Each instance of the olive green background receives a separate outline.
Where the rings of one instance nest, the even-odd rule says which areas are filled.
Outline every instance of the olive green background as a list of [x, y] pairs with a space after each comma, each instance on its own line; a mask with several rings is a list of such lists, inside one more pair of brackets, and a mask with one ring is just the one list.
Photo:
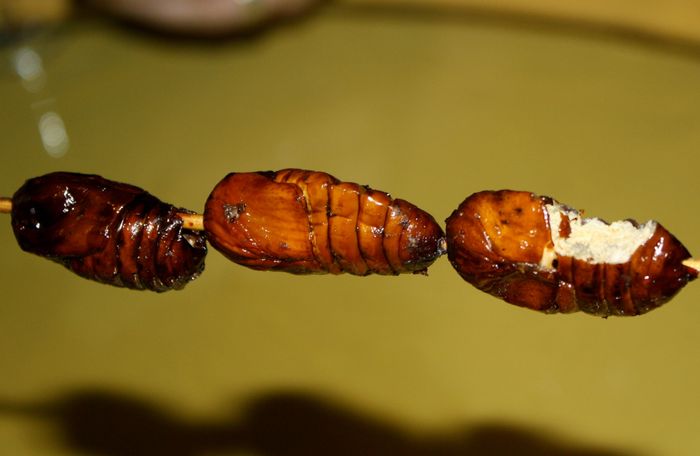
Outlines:
[[[581, 314], [546, 316], [512, 306], [473, 289], [441, 257], [425, 277], [298, 276], [244, 270], [211, 249], [204, 274], [182, 291], [159, 294], [118, 289], [80, 279], [55, 264], [19, 251], [6, 216], [2, 215], [0, 271], [0, 453], [16, 455], [296, 455], [366, 454], [417, 455], [532, 454], [697, 455], [700, 451], [700, 302], [700, 285], [692, 283], [667, 305], [642, 317], [601, 319]], [[657, 219], [699, 256], [700, 52], [600, 33], [457, 15], [402, 13], [330, 5], [300, 22], [246, 39], [199, 42], [152, 35], [91, 19], [75, 20], [62, 28], [0, 49], [4, 67], [0, 79], [0, 194], [11, 195], [26, 178], [57, 170], [95, 173], [143, 187], [166, 201], [200, 211], [212, 186], [227, 173], [295, 167], [320, 170], [403, 197], [434, 215], [441, 223], [466, 196], [482, 189], [513, 188], [545, 194], [604, 219]], [[8, 62], [21, 45], [30, 45], [43, 57], [47, 83], [38, 93], [25, 90]], [[71, 142], [65, 157], [55, 159], [43, 152], [36, 119], [48, 108], [61, 115]]]

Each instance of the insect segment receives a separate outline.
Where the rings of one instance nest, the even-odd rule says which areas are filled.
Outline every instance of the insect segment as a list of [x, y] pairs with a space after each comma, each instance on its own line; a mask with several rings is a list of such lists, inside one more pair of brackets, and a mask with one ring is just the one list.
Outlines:
[[207, 200], [204, 215], [204, 226], [211, 244], [234, 262], [258, 270], [279, 270], [297, 274], [346, 272], [362, 276], [372, 273], [388, 275], [410, 272], [423, 272], [445, 251], [443, 231], [432, 216], [406, 201], [392, 198], [386, 193], [353, 183], [340, 181], [327, 173], [294, 169], [286, 169], [275, 172], [231, 173], [218, 183]]
[[584, 219], [579, 212], [558, 203], [551, 198], [520, 191], [503, 190], [479, 192], [469, 196], [447, 220], [447, 239], [448, 257], [452, 265], [463, 278], [478, 288], [513, 304], [549, 313], [582, 311], [601, 316], [642, 314], [665, 303], [689, 281], [697, 278], [697, 271], [681, 264], [690, 255], [684, 246], [660, 224], [652, 221], [640, 225], [630, 220], [610, 224], [598, 219]]
[[23, 250], [54, 260], [83, 277], [107, 284], [135, 289], [146, 289], [160, 292], [183, 287], [202, 272], [207, 249], [204, 234], [182, 230], [182, 221], [175, 213], [186, 211], [162, 202], [142, 189], [131, 185], [110, 181], [99, 176], [74, 173], [58, 172], [28, 180], [12, 197], [12, 227], [18, 243]]

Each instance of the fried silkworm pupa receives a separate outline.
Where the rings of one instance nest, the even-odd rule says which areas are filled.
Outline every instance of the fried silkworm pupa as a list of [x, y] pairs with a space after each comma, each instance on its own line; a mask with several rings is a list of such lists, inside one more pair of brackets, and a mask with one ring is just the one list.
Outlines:
[[513, 304], [548, 313], [581, 311], [604, 317], [612, 315], [639, 315], [658, 307], [669, 300], [688, 282], [697, 277], [697, 271], [682, 264], [690, 255], [684, 246], [660, 224], [651, 220], [641, 225], [631, 220], [608, 223], [596, 218], [584, 219], [580, 212], [565, 206], [550, 198], [522, 191], [501, 190], [480, 192], [469, 196], [447, 220], [447, 235], [448, 257], [452, 265], [463, 278], [479, 289]]
[[424, 272], [444, 251], [444, 233], [432, 216], [406, 201], [392, 198], [386, 193], [353, 183], [340, 181], [327, 173], [294, 169], [287, 169], [275, 172], [230, 173], [213, 190], [206, 203], [204, 215], [204, 226], [211, 244], [234, 262], [258, 270], [279, 270], [297, 274], [324, 273], [338, 274], [342, 272], [363, 276], [372, 273], [388, 275], [410, 272]]
[[56, 261], [82, 277], [108, 284], [135, 289], [146, 289], [159, 292], [182, 288], [202, 272], [207, 251], [205, 238], [202, 233], [183, 231], [182, 221], [175, 213], [187, 211], [162, 202], [138, 187], [108, 180], [96, 175], [57, 172], [28, 180], [12, 197], [12, 227], [19, 246], [24, 250]]

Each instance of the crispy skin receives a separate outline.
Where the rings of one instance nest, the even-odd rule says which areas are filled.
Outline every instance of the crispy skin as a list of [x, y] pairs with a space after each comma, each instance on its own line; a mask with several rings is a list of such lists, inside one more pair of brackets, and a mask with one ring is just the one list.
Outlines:
[[[552, 202], [551, 198], [537, 196], [528, 192], [502, 190], [480, 192], [469, 196], [447, 220], [447, 237], [448, 257], [452, 265], [464, 279], [480, 289], [513, 304], [549, 313], [581, 311], [601, 316], [642, 314], [665, 303], [689, 281], [697, 278], [697, 271], [682, 265], [682, 261], [690, 257], [689, 251], [659, 223], [652, 237], [635, 251], [628, 262], [622, 264], [590, 263], [584, 260], [557, 255], [550, 269], [539, 265], [544, 248], [553, 246], [545, 205]], [[568, 221], [565, 217], [558, 229], [562, 235], [568, 235]]]
[[392, 200], [388, 194], [349, 182], [342, 182], [327, 173], [294, 169], [287, 169], [276, 172], [230, 173], [214, 189], [207, 200], [204, 216], [204, 224], [211, 244], [234, 262], [259, 270], [279, 270], [298, 274], [319, 273], [348, 273], [362, 276], [372, 273], [389, 275], [407, 272], [423, 272], [441, 254], [444, 235], [439, 225], [429, 214], [402, 200]]
[[188, 212], [162, 202], [142, 189], [126, 184], [110, 181], [99, 176], [74, 173], [57, 172], [28, 180], [13, 196], [12, 225], [17, 242], [23, 250], [52, 259], [85, 278], [121, 287], [159, 291], [182, 288], [202, 272], [206, 253], [206, 243], [203, 233], [183, 232], [181, 219], [176, 216], [176, 212]]

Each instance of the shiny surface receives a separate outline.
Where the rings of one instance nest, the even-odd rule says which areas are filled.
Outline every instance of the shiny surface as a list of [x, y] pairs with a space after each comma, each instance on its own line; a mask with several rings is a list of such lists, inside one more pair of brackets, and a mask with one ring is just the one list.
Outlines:
[[633, 316], [645, 313], [664, 304], [689, 282], [697, 277], [697, 271], [682, 265], [683, 260], [690, 258], [689, 251], [659, 223], [651, 237], [634, 251], [627, 262], [617, 264], [597, 263], [556, 253], [550, 265], [541, 265], [545, 251], [553, 249], [552, 228], [567, 238], [570, 233], [569, 219], [564, 216], [558, 226], [552, 226], [544, 206], [553, 202], [552, 198], [521, 191], [502, 190], [478, 192], [467, 197], [446, 221], [448, 257], [455, 270], [467, 281], [482, 290], [513, 304], [549, 313], [581, 311], [604, 317], [612, 315]]
[[[452, 456], [499, 454], [539, 455], [696, 456], [700, 451], [700, 365], [696, 362], [700, 338], [700, 282], [691, 283], [670, 303], [640, 318], [594, 318], [584, 315], [545, 315], [506, 304], [465, 284], [443, 256], [430, 269], [430, 276], [293, 275], [258, 272], [234, 265], [216, 251], [208, 253], [206, 273], [179, 292], [142, 293], [79, 279], [57, 265], [23, 252], [16, 244], [7, 215], [0, 215], [0, 373], [0, 440], [3, 454], [18, 456], [128, 455], [171, 455], [316, 456], [366, 454], [413, 456], [427, 449]], [[61, 169], [98, 174], [142, 187], [163, 200], [200, 212], [213, 185], [231, 170], [300, 168], [324, 170], [343, 179], [390, 191], [431, 213], [441, 224], [467, 195], [483, 189], [518, 188], [552, 196], [609, 221], [622, 217], [659, 220], [694, 253], [700, 250], [697, 172], [700, 167], [700, 61], [659, 47], [609, 37], [456, 17], [357, 14], [331, 5], [303, 22], [243, 42], [203, 43], [174, 42], [98, 23], [76, 22], [44, 42], [30, 42], [43, 58], [47, 81], [43, 93], [63, 119], [71, 146], [60, 159], [47, 155], [38, 131], [39, 100], [6, 65], [0, 83], [0, 195], [10, 196], [29, 177]], [[11, 62], [12, 49], [4, 48], [4, 62]]]
[[138, 0], [89, 0], [90, 4], [134, 22], [156, 29], [184, 34], [204, 36], [224, 36], [249, 30], [256, 26], [300, 14], [314, 3], [314, 0], [150, 0], [146, 2]]
[[204, 213], [204, 224], [211, 244], [234, 262], [259, 270], [278, 270], [298, 274], [346, 272], [362, 276], [372, 273], [388, 275], [410, 272], [424, 272], [443, 253], [444, 233], [433, 217], [410, 203], [400, 199], [393, 199], [386, 193], [350, 182], [342, 182], [327, 173], [295, 169], [287, 169], [276, 172], [231, 173], [218, 183], [207, 200]]
[[54, 260], [82, 277], [108, 284], [140, 290], [146, 289], [160, 292], [183, 287], [202, 272], [207, 249], [204, 234], [184, 231], [182, 220], [175, 214], [183, 210], [162, 202], [138, 187], [108, 180], [96, 175], [62, 172], [57, 172], [29, 179], [12, 195], [12, 226], [17, 242], [23, 250]]

